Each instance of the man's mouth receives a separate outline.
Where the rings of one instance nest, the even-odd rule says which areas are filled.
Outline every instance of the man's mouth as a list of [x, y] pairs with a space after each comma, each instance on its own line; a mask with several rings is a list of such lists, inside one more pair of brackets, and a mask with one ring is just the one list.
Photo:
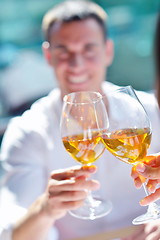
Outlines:
[[86, 81], [87, 81], [88, 77], [86, 74], [85, 75], [77, 76], [71, 76], [67, 79], [69, 79], [69, 82], [74, 83], [78, 83], [76, 84], [81, 83], [82, 83]]

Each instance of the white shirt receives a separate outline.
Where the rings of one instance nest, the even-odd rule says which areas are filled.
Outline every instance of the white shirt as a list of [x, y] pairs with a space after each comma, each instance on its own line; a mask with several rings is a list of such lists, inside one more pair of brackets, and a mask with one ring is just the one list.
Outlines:
[[26, 210], [16, 204], [15, 196], [5, 188], [4, 188], [0, 190], [0, 229], [0, 240], [11, 240], [12, 238], [12, 228], [14, 223], [25, 214]]
[[[6, 184], [17, 196], [19, 202], [22, 206], [26, 207], [32, 203], [45, 189], [50, 172], [56, 169], [69, 167], [77, 164], [69, 155], [64, 148], [61, 139], [59, 126], [61, 113], [62, 103], [59, 89], [54, 89], [48, 96], [36, 102], [30, 110], [26, 111], [23, 115], [12, 120], [7, 130], [2, 143], [2, 159], [7, 162], [8, 175]], [[57, 221], [56, 225], [59, 230], [59, 239], [62, 240], [81, 237], [104, 231], [110, 230], [131, 225], [132, 219], [147, 210], [139, 205], [139, 201], [145, 196], [144, 189], [138, 190], [134, 187], [133, 181], [130, 175], [131, 166], [118, 160], [106, 150], [97, 162], [98, 170], [94, 178], [100, 181], [101, 187], [97, 194], [106, 199], [110, 199], [113, 204], [113, 209], [110, 214], [102, 218], [93, 221], [85, 220], [81, 220], [73, 217], [68, 214], [63, 218]], [[142, 92], [137, 92], [138, 96], [142, 102], [150, 118], [153, 130], [153, 134], [151, 146], [148, 152], [153, 153], [160, 151], [160, 122], [158, 105], [153, 94]], [[110, 90], [115, 90], [117, 86], [104, 81], [103, 88], [104, 92]], [[51, 239], [55, 240], [56, 238]]]
[[0, 239], [3, 240], [11, 240], [12, 238], [12, 227], [8, 226], [10, 227], [7, 226], [3, 227], [0, 226]]
[[[7, 189], [8, 188], [3, 187], [0, 191], [0, 240], [12, 240], [12, 234], [13, 228], [16, 222], [20, 219], [26, 214], [27, 210], [17, 205], [16, 196]], [[50, 232], [47, 239], [50, 240], [58, 239], [58, 233], [56, 229], [54, 227]]]

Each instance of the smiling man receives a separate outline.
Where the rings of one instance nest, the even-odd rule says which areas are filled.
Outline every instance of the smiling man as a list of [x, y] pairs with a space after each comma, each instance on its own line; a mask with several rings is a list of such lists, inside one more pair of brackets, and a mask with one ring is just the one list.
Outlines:
[[[32, 203], [39, 195], [44, 194], [51, 171], [61, 168], [69, 167], [75, 164], [74, 161], [65, 150], [62, 143], [59, 128], [62, 104], [62, 99], [65, 94], [77, 91], [97, 91], [103, 94], [108, 91], [112, 91], [118, 87], [106, 81], [107, 69], [113, 61], [113, 45], [112, 40], [108, 39], [106, 26], [107, 16], [104, 10], [96, 4], [89, 1], [75, 1], [66, 1], [47, 12], [43, 19], [43, 29], [45, 37], [45, 41], [43, 47], [44, 56], [56, 75], [58, 86], [47, 96], [34, 103], [30, 110], [24, 113], [23, 115], [12, 120], [5, 134], [2, 144], [2, 158], [6, 163], [8, 173], [6, 179], [6, 184], [17, 196], [18, 202], [25, 207]], [[92, 221], [86, 221], [74, 218], [68, 214], [62, 219], [57, 221], [56, 226], [59, 231], [59, 239], [63, 240], [84, 237], [103, 231], [107, 231], [131, 225], [132, 219], [143, 212], [143, 209], [139, 206], [138, 202], [144, 194], [143, 190], [138, 192], [134, 187], [130, 175], [130, 166], [125, 165], [116, 159], [106, 150], [97, 162], [98, 168], [97, 174], [95, 178], [99, 180], [101, 184], [101, 196], [107, 199], [110, 198], [114, 207], [112, 212], [108, 215], [102, 218]], [[150, 149], [150, 153], [159, 152], [160, 148], [159, 144], [160, 140], [159, 131], [160, 127], [159, 110], [154, 96], [143, 92], [137, 92], [149, 115], [153, 128], [153, 138]], [[148, 224], [141, 225], [138, 231], [125, 239], [137, 239], [135, 240], [153, 239], [153, 233], [159, 240], [160, 236], [160, 224], [155, 221], [152, 225]], [[62, 192], [57, 196], [62, 199]], [[51, 240], [56, 240], [52, 236]], [[71, 196], [74, 193], [70, 191]], [[52, 195], [54, 196], [54, 188]]]
[[100, 7], [93, 4], [88, 4], [87, 2], [79, 3], [75, 2], [66, 2], [63, 4], [63, 10], [59, 7], [53, 9], [46, 14], [43, 21], [43, 27], [47, 41], [43, 43], [43, 48], [45, 56], [49, 64], [54, 68], [61, 91], [62, 98], [66, 94], [77, 91], [90, 90], [102, 92], [101, 82], [105, 80], [107, 67], [112, 63], [113, 55], [113, 43], [110, 39], [106, 40], [106, 29], [105, 24], [107, 16], [105, 12]]

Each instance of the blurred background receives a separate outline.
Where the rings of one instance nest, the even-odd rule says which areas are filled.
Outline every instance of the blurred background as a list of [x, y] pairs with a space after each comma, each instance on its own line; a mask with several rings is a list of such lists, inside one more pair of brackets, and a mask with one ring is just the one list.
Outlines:
[[[56, 84], [54, 74], [47, 65], [42, 55], [41, 46], [43, 39], [41, 31], [41, 23], [44, 13], [52, 6], [63, 1], [53, 0], [0, 0], [0, 143], [8, 122], [10, 118], [16, 115], [20, 115], [23, 111], [30, 107], [31, 103], [37, 99], [47, 94]], [[95, 1], [105, 9], [109, 16], [108, 24], [109, 30], [109, 36], [114, 40], [115, 46], [115, 56], [114, 61], [108, 72], [108, 81], [121, 85], [127, 85], [131, 84], [135, 89], [149, 91], [154, 89], [155, 77], [153, 49], [154, 43], [154, 36], [157, 14], [159, 8], [160, 0], [99, 0]]]

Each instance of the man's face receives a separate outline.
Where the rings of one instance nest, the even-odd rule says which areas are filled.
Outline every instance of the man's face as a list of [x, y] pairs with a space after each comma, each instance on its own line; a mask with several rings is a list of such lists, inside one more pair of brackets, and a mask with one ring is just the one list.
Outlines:
[[62, 97], [66, 94], [73, 92], [80, 91], [101, 91], [101, 82], [105, 79], [106, 71], [106, 67], [110, 65], [112, 61], [113, 53], [113, 46], [110, 40], [105, 41], [102, 30], [98, 23], [92, 18], [81, 21], [75, 21], [68, 23], [58, 24], [54, 25], [51, 31], [50, 42], [50, 46], [44, 50], [45, 55], [49, 64], [53, 67], [62, 93]]

